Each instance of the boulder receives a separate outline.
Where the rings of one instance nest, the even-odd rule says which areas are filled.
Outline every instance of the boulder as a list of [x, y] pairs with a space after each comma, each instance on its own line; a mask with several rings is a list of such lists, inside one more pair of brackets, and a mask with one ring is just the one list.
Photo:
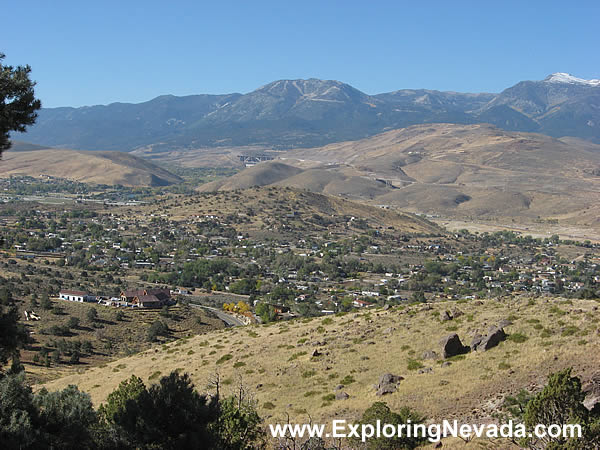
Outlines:
[[471, 351], [475, 351], [477, 348], [481, 343], [484, 338], [482, 335], [478, 334], [476, 334], [473, 338], [470, 345]]
[[336, 400], [345, 400], [349, 398], [349, 394], [348, 394], [345, 392], [337, 392], [335, 395]]
[[429, 360], [427, 359], [436, 360], [440, 357], [439, 356], [435, 351], [430, 350], [425, 352], [424, 352], [422, 356], [422, 359]]
[[596, 411], [600, 410], [600, 373], [596, 373], [588, 382], [583, 385], [582, 389], [585, 395], [585, 398], [583, 403], [586, 408], [591, 411], [593, 410]]
[[454, 307], [451, 312], [453, 319], [455, 319], [464, 315], [464, 312], [463, 312], [459, 309], [456, 307]]
[[433, 368], [429, 367], [421, 369], [418, 372], [418, 374], [432, 373], [433, 372]]
[[403, 376], [394, 375], [390, 373], [386, 373], [380, 377], [379, 383], [373, 387], [377, 390], [376, 395], [381, 396], [389, 394], [396, 392], [397, 388], [396, 385], [405, 378], [401, 377]]
[[509, 326], [513, 324], [510, 320], [506, 319], [504, 319], [499, 322], [498, 327], [502, 329]]
[[376, 394], [377, 396], [381, 396], [389, 394], [391, 394], [397, 391], [397, 390], [396, 386], [392, 384], [388, 384], [381, 387], [377, 390]]
[[446, 310], [441, 313], [440, 314], [440, 318], [442, 322], [452, 320], [453, 317], [452, 316], [450, 312]]
[[387, 384], [397, 384], [404, 379], [403, 377], [398, 375], [394, 375], [390, 373], [386, 373], [380, 377], [379, 383], [379, 387], [380, 386]]
[[439, 342], [442, 348], [442, 357], [447, 358], [461, 354], [465, 352], [465, 348], [462, 343], [459, 337], [456, 333], [454, 333], [447, 336]]
[[502, 328], [492, 327], [487, 335], [481, 342], [477, 347], [477, 351], [486, 351], [498, 345], [502, 341], [506, 339], [506, 334]]

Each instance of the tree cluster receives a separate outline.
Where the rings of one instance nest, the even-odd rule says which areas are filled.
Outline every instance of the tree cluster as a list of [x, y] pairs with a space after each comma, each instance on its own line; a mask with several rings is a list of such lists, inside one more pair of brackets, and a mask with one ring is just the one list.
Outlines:
[[70, 386], [61, 391], [49, 392], [43, 389], [35, 395], [21, 376], [9, 375], [0, 378], [0, 447], [4, 449], [34, 449], [43, 448], [66, 449], [193, 449], [207, 448], [229, 450], [243, 450], [264, 447], [261, 419], [256, 411], [254, 403], [241, 393], [227, 398], [199, 394], [187, 375], [174, 372], [161, 379], [159, 383], [147, 387], [136, 375], [125, 381], [109, 395], [106, 403], [94, 410], [89, 395], [78, 390], [76, 386]]

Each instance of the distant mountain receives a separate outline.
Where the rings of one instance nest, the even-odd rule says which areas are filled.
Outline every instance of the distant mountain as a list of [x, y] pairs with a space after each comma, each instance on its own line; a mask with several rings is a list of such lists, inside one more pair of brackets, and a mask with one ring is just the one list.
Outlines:
[[247, 94], [176, 96], [162, 96], [141, 104], [116, 103], [105, 106], [41, 109], [37, 124], [30, 128], [24, 139], [37, 144], [93, 150], [101, 149], [127, 151], [144, 148], [154, 152], [210, 147], [256, 145], [277, 148], [313, 147], [341, 141], [361, 139], [384, 131], [425, 123], [448, 123], [461, 124], [490, 123], [507, 130], [537, 132], [557, 137], [572, 136], [600, 143], [600, 81], [580, 79], [564, 73], [556, 73], [541, 81], [523, 81], [499, 94], [482, 93], [476, 94], [422, 90], [402, 90], [370, 96], [340, 81], [312, 79], [275, 81]]
[[[489, 122], [506, 129], [517, 131], [534, 131], [555, 137], [571, 136], [578, 137], [600, 143], [600, 80], [585, 80], [563, 73], [556, 73], [549, 76], [544, 81], [523, 81], [502, 92], [485, 106], [479, 116], [489, 118]], [[498, 113], [497, 108], [501, 106], [505, 107], [501, 111], [507, 112], [506, 106], [519, 114], [511, 112], [512, 116], [508, 123], [503, 121], [502, 113]]]
[[183, 180], [178, 176], [145, 160], [127, 153], [111, 151], [83, 151], [59, 149], [44, 149], [24, 143], [18, 143], [15, 148], [4, 153], [1, 164], [0, 177], [6, 178], [12, 175], [43, 176], [50, 176], [88, 183], [112, 185], [137, 186], [164, 186], [179, 183]]

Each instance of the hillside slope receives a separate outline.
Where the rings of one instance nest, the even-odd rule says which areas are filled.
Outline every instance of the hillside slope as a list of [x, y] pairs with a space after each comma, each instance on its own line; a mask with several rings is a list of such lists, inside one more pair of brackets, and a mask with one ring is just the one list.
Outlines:
[[[600, 224], [589, 211], [596, 211], [600, 193], [600, 146], [576, 139], [561, 140], [538, 134], [504, 131], [487, 124], [471, 125], [431, 124], [390, 131], [367, 139], [331, 144], [323, 147], [288, 151], [280, 161], [303, 170], [283, 180], [279, 175], [275, 184], [371, 201], [380, 205], [388, 205], [423, 213], [467, 217], [551, 218], [573, 220], [579, 215], [592, 227]], [[250, 170], [254, 175], [253, 184], [269, 184], [268, 173], [273, 164], [260, 164], [235, 175], [221, 184], [202, 187], [205, 191], [229, 186], [246, 187], [242, 181]]]
[[[419, 233], [440, 235], [445, 233], [441, 228], [424, 218], [411, 214], [347, 200], [334, 196], [274, 185], [269, 187], [256, 187], [243, 190], [226, 190], [215, 192], [202, 192], [196, 197], [187, 198], [185, 204], [177, 202], [168, 202], [169, 214], [177, 220], [185, 219], [195, 216], [212, 215], [221, 217], [233, 214], [244, 219], [245, 224], [241, 228], [244, 232], [255, 233], [264, 233], [269, 229], [277, 229], [281, 232], [301, 232], [307, 228], [314, 232], [316, 226], [313, 215], [344, 218], [340, 223], [345, 234], [350, 232], [342, 226], [353, 217], [361, 218], [374, 227], [394, 227], [397, 231], [407, 233]], [[284, 225], [273, 222], [285, 222]]]
[[[569, 305], [558, 299], [515, 297], [458, 304], [446, 302], [349, 313], [338, 317], [296, 320], [264, 326], [249, 326], [215, 332], [155, 348], [139, 354], [48, 383], [46, 387], [52, 390], [75, 384], [90, 394], [97, 405], [122, 381], [134, 374], [149, 382], [174, 370], [189, 372], [197, 386], [203, 388], [216, 372], [221, 376], [224, 391], [232, 391], [240, 380], [258, 398], [260, 411], [269, 423], [284, 420], [288, 413], [292, 421], [306, 421], [308, 413], [314, 422], [335, 418], [356, 419], [372, 402], [384, 400], [394, 411], [408, 405], [436, 421], [455, 418], [465, 423], [493, 421], [504, 396], [526, 389], [535, 391], [544, 386], [548, 374], [569, 366], [585, 381], [598, 374], [599, 355], [594, 350], [600, 343], [598, 328], [599, 313], [595, 302], [578, 300]], [[423, 359], [424, 353], [432, 350], [441, 355], [440, 339], [455, 332], [467, 346], [476, 333], [484, 334], [501, 320], [512, 322], [504, 327], [510, 338], [486, 352], [479, 351], [453, 358], [442, 366], [443, 359]], [[374, 386], [385, 372], [404, 377], [395, 393], [379, 397]], [[447, 322], [440, 321], [440, 312], [459, 309], [464, 315]], [[331, 400], [322, 397], [344, 391], [350, 397], [345, 400]]]
[[120, 184], [126, 186], [163, 186], [182, 182], [181, 178], [145, 160], [126, 153], [106, 151], [100, 151], [96, 152], [52, 149], [37, 149], [4, 152], [0, 169], [0, 177], [8, 177], [12, 175], [26, 175], [36, 177], [44, 175], [89, 183], [112, 185]]

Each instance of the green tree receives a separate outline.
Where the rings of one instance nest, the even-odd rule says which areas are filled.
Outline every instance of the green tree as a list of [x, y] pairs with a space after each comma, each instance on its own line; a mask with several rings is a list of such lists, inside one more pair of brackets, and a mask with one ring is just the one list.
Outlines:
[[19, 318], [19, 313], [12, 296], [9, 294], [0, 296], [0, 368], [4, 365], [11, 359], [15, 362], [19, 356], [19, 350], [24, 344], [28, 342], [28, 335], [23, 325], [18, 322]]
[[77, 329], [80, 323], [80, 319], [77, 317], [71, 316], [68, 321], [67, 326], [71, 329]]
[[256, 289], [256, 281], [252, 279], [246, 278], [238, 280], [233, 283], [229, 286], [229, 290], [234, 293], [239, 294], [249, 295], [254, 293]]
[[96, 309], [94, 307], [90, 307], [92, 308], [89, 308], [86, 314], [86, 316], [88, 320], [90, 323], [94, 323], [98, 318], [98, 314]]
[[7, 65], [2, 65], [2, 61], [6, 55], [0, 52], [0, 157], [4, 150], [10, 149], [11, 144], [9, 137], [9, 132], [14, 131], [24, 132], [27, 125], [32, 125], [35, 121], [37, 117], [36, 111], [41, 108], [41, 104], [40, 100], [36, 99], [34, 91], [35, 82], [31, 81], [29, 76], [31, 69], [28, 65], [15, 67]]
[[37, 426], [38, 422], [37, 411], [33, 403], [33, 394], [31, 388], [25, 384], [23, 376], [18, 376], [10, 375], [0, 377], [0, 443], [2, 443], [2, 448], [13, 448], [30, 447], [37, 439], [39, 431]]
[[256, 314], [260, 317], [263, 323], [267, 323], [271, 322], [275, 320], [277, 315], [273, 307], [265, 303], [258, 303], [255, 309]]
[[137, 401], [138, 397], [146, 391], [146, 387], [141, 378], [132, 375], [130, 379], [122, 381], [116, 389], [108, 395], [106, 404], [101, 404], [98, 411], [100, 418], [104, 421], [110, 424], [115, 424], [122, 421], [127, 410], [127, 403]]
[[118, 387], [119, 392], [111, 401], [112, 405], [107, 413], [103, 413], [113, 420], [109, 435], [118, 436], [122, 447], [133, 448], [179, 449], [184, 448], [216, 448], [214, 435], [207, 428], [218, 419], [218, 402], [216, 398], [209, 399], [196, 391], [187, 374], [180, 375], [173, 371], [169, 376], [162, 377], [160, 382], [147, 389], [138, 380], [132, 379], [127, 385]]
[[41, 304], [42, 309], [47, 310], [53, 309], [52, 308], [52, 304], [51, 300], [50, 300], [47, 292], [45, 292], [42, 294], [40, 306]]
[[76, 386], [71, 385], [61, 391], [49, 392], [44, 388], [34, 397], [34, 404], [37, 408], [47, 447], [51, 448], [70, 449], [89, 448], [93, 446], [92, 428], [98, 421], [89, 394], [80, 392]]
[[573, 438], [567, 439], [562, 437], [552, 438], [548, 436], [540, 440], [527, 442], [529, 446], [537, 448], [559, 449], [598, 448], [593, 445], [585, 446], [584, 442], [588, 444], [593, 443], [600, 444], [600, 436], [591, 422], [595, 419], [591, 416], [583, 404], [585, 396], [582, 390], [580, 378], [571, 376], [572, 369], [568, 368], [549, 376], [548, 382], [542, 391], [530, 400], [523, 416], [524, 423], [530, 430], [538, 424], [543, 424], [547, 426], [554, 424], [561, 426], [568, 424], [580, 424], [584, 431], [585, 439], [577, 439]]
[[169, 332], [168, 326], [163, 321], [157, 320], [152, 323], [148, 331], [147, 339], [152, 342], [156, 340], [158, 336], [168, 336]]
[[256, 410], [255, 403], [246, 398], [242, 392], [236, 396], [231, 396], [219, 402], [219, 416], [217, 421], [213, 424], [211, 428], [214, 432], [219, 442], [218, 447], [223, 449], [232, 450], [247, 450], [263, 448], [261, 423], [261, 419]]

